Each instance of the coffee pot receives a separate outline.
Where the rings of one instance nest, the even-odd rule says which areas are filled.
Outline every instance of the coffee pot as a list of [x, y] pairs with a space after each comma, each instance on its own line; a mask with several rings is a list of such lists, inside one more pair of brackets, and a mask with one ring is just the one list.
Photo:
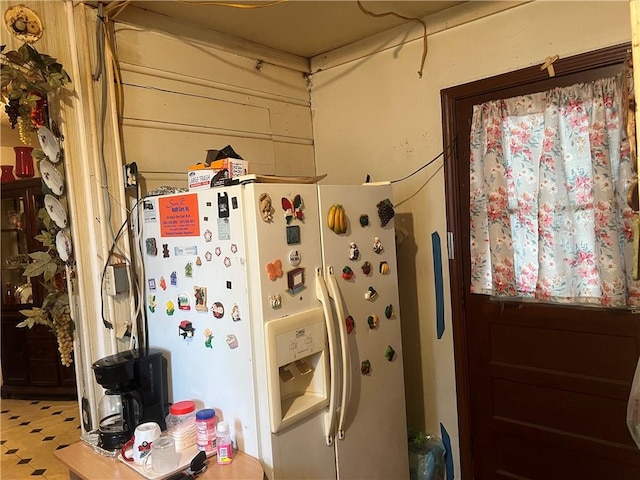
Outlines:
[[142, 423], [151, 421], [157, 423], [164, 430], [166, 426], [165, 420], [168, 405], [166, 383], [166, 361], [159, 351], [152, 350], [143, 353], [135, 350], [128, 350], [97, 360], [92, 366], [96, 381], [106, 390], [98, 405], [99, 428], [98, 435], [98, 447], [111, 451], [120, 449], [132, 436], [137, 426]]
[[112, 450], [117, 449], [131, 437], [136, 426], [140, 423], [142, 406], [138, 392], [134, 390], [126, 391], [114, 391], [108, 390], [100, 400], [98, 408], [99, 414], [99, 445], [106, 450]]

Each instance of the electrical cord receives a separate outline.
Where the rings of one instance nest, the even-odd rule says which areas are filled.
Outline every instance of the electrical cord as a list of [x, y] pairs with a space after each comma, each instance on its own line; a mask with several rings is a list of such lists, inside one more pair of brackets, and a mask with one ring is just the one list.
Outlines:
[[449, 145], [440, 153], [435, 157], [420, 167], [418, 169], [402, 178], [390, 181], [390, 183], [397, 183], [405, 180], [420, 172], [420, 171], [434, 163], [437, 160], [444, 155], [450, 153], [454, 148], [456, 143], [457, 137], [455, 137], [453, 142]]
[[101, 277], [101, 287], [100, 291], [101, 301], [101, 318], [105, 327], [109, 329], [113, 329], [113, 324], [105, 319], [104, 301], [102, 301], [104, 293], [104, 281], [107, 269], [110, 265], [109, 261], [113, 255], [118, 241], [120, 237], [125, 231], [125, 227], [129, 224], [132, 213], [137, 210], [139, 203], [147, 197], [143, 197], [137, 201], [127, 215], [124, 221], [120, 227], [113, 241], [107, 256]]
[[423, 28], [423, 52], [421, 60], [420, 68], [418, 71], [419, 78], [422, 78], [423, 73], [424, 65], [426, 58], [428, 48], [427, 37], [427, 28], [426, 24], [422, 19], [414, 17], [410, 17], [404, 16], [392, 11], [380, 13], [375, 13], [368, 10], [361, 4], [360, 0], [357, 0], [357, 4], [361, 11], [367, 15], [374, 17], [381, 17], [390, 15], [405, 20], [417, 22], [421, 24]]

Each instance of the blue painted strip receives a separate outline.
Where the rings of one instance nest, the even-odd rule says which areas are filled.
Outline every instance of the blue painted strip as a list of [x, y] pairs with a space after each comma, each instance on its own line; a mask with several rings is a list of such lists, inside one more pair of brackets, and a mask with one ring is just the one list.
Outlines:
[[453, 458], [452, 458], [450, 437], [446, 429], [442, 423], [440, 423], [440, 427], [442, 439], [445, 449], [445, 456], [446, 476], [447, 480], [454, 480], [455, 476], [454, 471]]
[[444, 305], [443, 277], [442, 260], [441, 243], [439, 234], [436, 232], [432, 232], [432, 244], [434, 268], [435, 295], [436, 297], [436, 318], [437, 338], [441, 339], [445, 330]]

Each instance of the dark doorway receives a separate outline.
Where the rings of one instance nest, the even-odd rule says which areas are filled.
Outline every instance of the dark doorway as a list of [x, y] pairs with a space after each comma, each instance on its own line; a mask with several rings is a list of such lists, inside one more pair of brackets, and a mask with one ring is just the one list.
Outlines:
[[556, 76], [551, 77], [537, 66], [441, 91], [445, 151], [451, 152], [445, 162], [448, 231], [454, 235], [454, 259], [450, 261], [450, 270], [462, 476], [473, 480], [514, 479], [550, 480], [593, 479], [640, 479], [640, 454], [626, 428], [626, 407], [634, 371], [640, 350], [640, 320], [629, 311], [556, 306], [543, 304], [494, 301], [487, 296], [470, 294], [469, 209], [469, 140], [472, 106], [486, 101], [522, 95], [612, 76], [621, 71], [629, 45], [620, 45], [557, 61], [554, 65]]

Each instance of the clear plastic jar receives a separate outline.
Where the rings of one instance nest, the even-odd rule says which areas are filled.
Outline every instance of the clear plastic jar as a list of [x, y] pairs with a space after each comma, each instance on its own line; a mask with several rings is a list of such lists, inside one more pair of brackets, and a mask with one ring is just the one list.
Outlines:
[[166, 416], [167, 434], [175, 440], [176, 450], [182, 450], [196, 444], [197, 436], [196, 421], [195, 402], [190, 401], [182, 401], [174, 403], [170, 408], [170, 413]]
[[204, 451], [208, 453], [213, 452], [216, 447], [216, 432], [217, 418], [213, 409], [205, 409], [197, 411], [196, 415], [197, 435], [197, 440], [198, 450]]

